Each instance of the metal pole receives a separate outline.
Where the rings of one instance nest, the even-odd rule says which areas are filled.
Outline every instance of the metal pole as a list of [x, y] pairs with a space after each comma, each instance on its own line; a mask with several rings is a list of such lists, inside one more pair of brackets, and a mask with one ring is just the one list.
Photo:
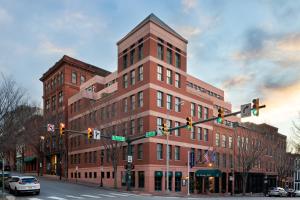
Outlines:
[[190, 151], [188, 151], [188, 164], [187, 162], [188, 167], [187, 172], [188, 170], [188, 175], [187, 178], [188, 176], [187, 183], [187, 196], [191, 195], [190, 194], [190, 176], [189, 178], [190, 174]]
[[[169, 192], [169, 134], [168, 132], [166, 133], [167, 139], [166, 137], [167, 141], [165, 142], [167, 142], [166, 153], [166, 192]], [[167, 110], [167, 119], [169, 123], [169, 110]], [[167, 124], [168, 126], [169, 129], [169, 124]]]
[[128, 156], [132, 155], [131, 152], [131, 141], [129, 140], [127, 140], [127, 191], [128, 191], [132, 190], [130, 189], [131, 185], [131, 166], [129, 162], [128, 161]]
[[4, 157], [3, 155], [2, 162], [2, 199], [4, 199], [4, 166], [5, 164]]

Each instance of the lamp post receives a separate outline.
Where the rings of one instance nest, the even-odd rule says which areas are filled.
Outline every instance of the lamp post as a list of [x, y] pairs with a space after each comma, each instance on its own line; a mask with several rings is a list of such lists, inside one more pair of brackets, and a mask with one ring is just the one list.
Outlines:
[[40, 172], [40, 176], [43, 176], [43, 158], [44, 154], [43, 156], [44, 148], [44, 143], [45, 137], [44, 136], [40, 136], [41, 141], [40, 152], [40, 156], [39, 154], [40, 158], [40, 163], [39, 164]]
[[[169, 133], [167, 133], [166, 136], [166, 141], [167, 139], [166, 144], [167, 142], [166, 147], [167, 145], [166, 150], [166, 191], [169, 192], [169, 170], [170, 172], [169, 165], [169, 149], [170, 151], [169, 146]], [[172, 109], [171, 104], [168, 110], [168, 106], [167, 109], [167, 114], [168, 128], [172, 127], [171, 126], [171, 122], [169, 118], [170, 118], [170, 110]], [[179, 106], [180, 106], [184, 104], [184, 101], [181, 101], [174, 105], [176, 106], [174, 107]], [[179, 110], [180, 112], [180, 107]]]

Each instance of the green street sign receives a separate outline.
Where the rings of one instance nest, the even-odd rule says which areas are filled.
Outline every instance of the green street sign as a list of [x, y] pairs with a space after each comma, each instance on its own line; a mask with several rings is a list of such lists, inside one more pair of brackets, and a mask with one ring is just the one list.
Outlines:
[[152, 137], [156, 136], [156, 131], [149, 131], [151, 132], [146, 132], [145, 137]]
[[122, 136], [112, 135], [112, 140], [116, 141], [120, 141], [124, 142], [125, 141], [125, 137]]

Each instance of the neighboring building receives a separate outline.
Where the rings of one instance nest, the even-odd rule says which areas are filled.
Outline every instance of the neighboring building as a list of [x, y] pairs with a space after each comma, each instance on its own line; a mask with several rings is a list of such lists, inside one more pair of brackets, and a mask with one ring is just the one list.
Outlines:
[[293, 176], [294, 180], [294, 189], [296, 190], [300, 190], [300, 156], [298, 153], [297, 156], [295, 160], [294, 161], [294, 178]]
[[96, 75], [103, 77], [111, 73], [94, 66], [67, 56], [63, 56], [60, 60], [45, 73], [43, 75], [40, 79], [43, 83], [43, 98], [44, 106], [43, 108], [45, 121], [50, 124], [54, 124], [56, 129], [54, 133], [49, 132], [44, 134], [48, 137], [45, 138], [45, 149], [44, 172], [48, 174], [55, 174], [65, 176], [63, 172], [67, 173], [67, 154], [66, 150], [68, 149], [67, 144], [67, 136], [61, 137], [58, 131], [59, 123], [64, 123], [67, 130], [68, 128], [68, 99], [75, 94], [78, 93], [82, 84]]
[[[127, 162], [127, 145], [120, 146], [117, 175], [113, 173], [111, 153], [104, 138], [100, 141], [88, 140], [87, 136], [77, 132], [86, 133], [88, 127], [100, 130], [103, 135], [121, 135], [127, 137], [133, 137], [143, 135], [148, 131], [158, 130], [164, 122], [173, 127], [186, 124], [186, 117], [191, 116], [193, 121], [197, 121], [217, 116], [217, 111], [221, 106], [227, 114], [231, 112], [232, 105], [224, 100], [224, 91], [200, 80], [187, 73], [187, 41], [152, 13], [118, 42], [118, 62], [117, 71], [111, 73], [69, 57], [65, 56], [44, 74], [41, 80], [44, 84], [44, 113], [49, 123], [53, 123], [57, 126], [59, 122], [64, 122], [69, 130], [63, 153], [68, 155], [68, 176], [70, 180], [100, 184], [101, 179], [104, 186], [112, 187], [116, 175], [118, 187], [126, 187], [126, 170], [124, 166]], [[188, 188], [181, 183], [188, 175], [191, 179], [190, 184], [190, 193], [226, 193], [232, 191], [232, 171], [235, 175], [234, 187], [235, 192], [242, 192], [240, 171], [241, 167], [236, 166], [239, 153], [238, 145], [244, 146], [245, 143], [267, 144], [268, 148], [261, 157], [253, 165], [247, 187], [247, 192], [262, 192], [264, 188], [276, 185], [275, 157], [272, 153], [276, 150], [285, 153], [286, 137], [278, 133], [278, 129], [265, 124], [258, 125], [243, 123], [234, 128], [233, 123], [241, 123], [237, 116], [227, 117], [224, 124], [219, 124], [215, 121], [196, 125], [191, 130], [181, 129], [170, 134], [168, 148], [165, 136], [158, 136], [139, 140], [132, 143], [134, 168], [131, 175], [132, 179], [131, 187], [135, 190], [139, 190], [153, 193], [166, 191], [166, 149], [170, 148], [169, 190], [186, 194]], [[46, 142], [47, 146], [47, 172], [57, 174], [57, 162], [62, 158], [57, 143]], [[193, 152], [196, 161], [194, 166], [187, 175], [187, 165], [188, 151]], [[46, 139], [55, 141], [59, 138], [57, 133]], [[85, 78], [79, 78], [83, 74]]]

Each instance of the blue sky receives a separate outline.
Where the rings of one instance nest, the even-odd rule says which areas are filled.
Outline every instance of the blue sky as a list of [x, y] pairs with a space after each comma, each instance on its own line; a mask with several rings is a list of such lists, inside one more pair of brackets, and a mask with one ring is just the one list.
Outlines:
[[42, 85], [39, 79], [43, 73], [65, 54], [112, 71], [116, 70], [117, 60], [117, 53], [116, 42], [132, 29], [136, 25], [151, 13], [156, 15], [188, 40], [188, 72], [207, 82], [225, 90], [226, 100], [232, 102], [234, 110], [238, 109], [240, 105], [251, 101], [253, 97], [260, 97], [262, 103], [267, 104], [267, 108], [261, 111], [260, 117], [252, 117], [244, 120], [260, 123], [265, 122], [278, 127], [280, 132], [287, 135], [291, 134], [292, 120], [299, 120], [300, 100], [300, 2], [291, 0], [278, 1], [264, 0], [259, 1], [209, 0], [205, 1], [187, 0], [154, 0], [150, 1], [134, 0], [127, 1], [107, 0], [90, 1], [70, 0], [53, 0], [49, 1], [29, 0], [20, 1], [10, 0], [0, 0], [0, 71], [8, 76], [12, 75], [28, 92], [35, 102], [42, 103]]

